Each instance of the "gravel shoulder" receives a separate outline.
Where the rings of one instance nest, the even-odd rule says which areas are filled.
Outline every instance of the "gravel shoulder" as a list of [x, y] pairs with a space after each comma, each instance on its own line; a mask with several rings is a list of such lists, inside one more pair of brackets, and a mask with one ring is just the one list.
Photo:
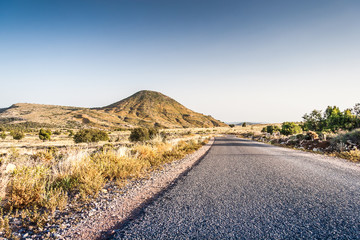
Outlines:
[[207, 144], [197, 151], [189, 155], [184, 158], [165, 165], [162, 169], [151, 173], [147, 179], [131, 182], [119, 191], [116, 191], [116, 187], [112, 186], [108, 186], [100, 193], [98, 197], [90, 206], [88, 210], [83, 210], [71, 218], [63, 224], [57, 234], [58, 238], [69, 239], [103, 239], [112, 234], [114, 230], [134, 216], [140, 209], [173, 183], [178, 178], [187, 172], [205, 156], [215, 140], [211, 139]]

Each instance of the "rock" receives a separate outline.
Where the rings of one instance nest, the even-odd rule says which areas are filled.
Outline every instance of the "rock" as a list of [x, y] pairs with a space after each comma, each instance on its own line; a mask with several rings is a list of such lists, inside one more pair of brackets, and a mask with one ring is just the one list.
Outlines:
[[63, 237], [61, 235], [57, 233], [53, 233], [52, 236], [56, 239], [60, 239]]
[[104, 193], [108, 193], [109, 192], [105, 189], [100, 190]]

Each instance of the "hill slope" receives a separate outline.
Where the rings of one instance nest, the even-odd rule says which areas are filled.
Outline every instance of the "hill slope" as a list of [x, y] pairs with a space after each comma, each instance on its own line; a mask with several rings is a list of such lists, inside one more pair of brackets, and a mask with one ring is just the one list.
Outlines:
[[185, 107], [173, 99], [161, 93], [153, 91], [148, 91], [144, 90], [136, 93], [133, 95], [125, 99], [105, 107], [101, 108], [104, 112], [118, 115], [122, 119], [126, 122], [137, 125], [153, 126], [153, 125], [169, 127], [210, 127], [225, 126], [227, 125], [211, 117], [193, 111]]
[[225, 126], [225, 124], [208, 116], [191, 111], [174, 100], [160, 93], [151, 91], [141, 91], [123, 100], [102, 108], [84, 108], [23, 103], [15, 104], [6, 109], [1, 109], [0, 114], [0, 123], [13, 123], [30, 122], [50, 124], [63, 127], [77, 127], [86, 126], [112, 128], [119, 127], [152, 126], [158, 126], [171, 128], [178, 127], [202, 127]]

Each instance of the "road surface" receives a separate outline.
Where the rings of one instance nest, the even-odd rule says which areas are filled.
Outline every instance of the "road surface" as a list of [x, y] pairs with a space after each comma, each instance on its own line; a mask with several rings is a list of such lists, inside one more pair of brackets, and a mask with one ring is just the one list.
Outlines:
[[233, 137], [224, 137], [215, 139], [214, 144], [206, 156], [195, 167], [152, 202], [143, 208], [134, 219], [128, 221], [119, 228], [111, 239], [315, 239], [360, 239], [360, 170], [359, 165], [318, 155], [273, 146]]

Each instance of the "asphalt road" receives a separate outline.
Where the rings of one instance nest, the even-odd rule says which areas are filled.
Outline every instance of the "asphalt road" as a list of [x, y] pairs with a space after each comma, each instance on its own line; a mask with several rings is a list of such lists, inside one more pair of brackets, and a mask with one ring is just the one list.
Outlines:
[[360, 168], [353, 164], [308, 153], [268, 145], [232, 137], [218, 138], [206, 156], [202, 159], [200, 163], [152, 202], [142, 209], [140, 213], [132, 220], [123, 225], [112, 238], [117, 239], [360, 239]]

